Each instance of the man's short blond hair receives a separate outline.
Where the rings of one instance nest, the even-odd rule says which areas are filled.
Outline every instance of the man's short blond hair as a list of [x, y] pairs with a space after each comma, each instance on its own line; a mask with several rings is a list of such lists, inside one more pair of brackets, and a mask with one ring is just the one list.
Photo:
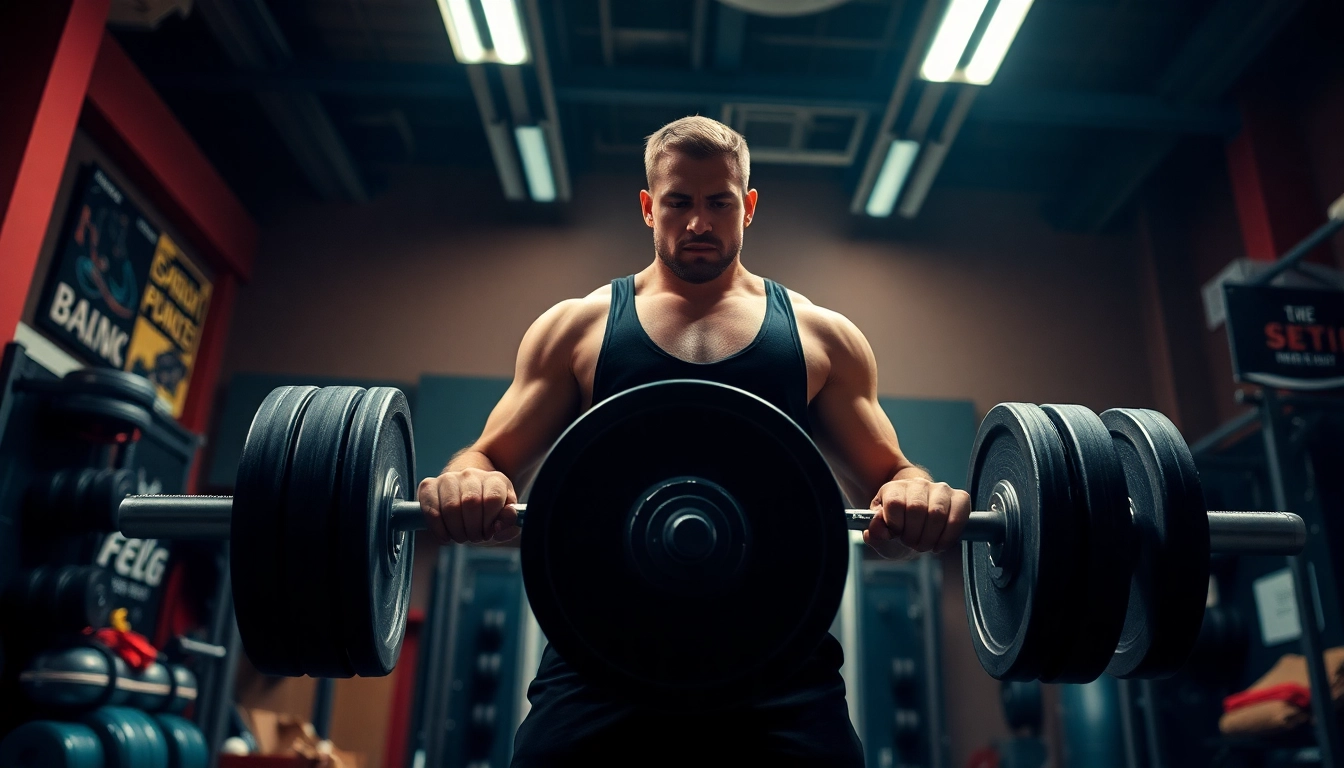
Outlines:
[[747, 191], [750, 172], [750, 160], [747, 142], [741, 134], [719, 121], [698, 115], [681, 118], [666, 125], [647, 138], [644, 157], [647, 183], [652, 190], [655, 167], [662, 156], [670, 151], [676, 151], [697, 159], [705, 159], [718, 156], [729, 156], [734, 160], [743, 192]]

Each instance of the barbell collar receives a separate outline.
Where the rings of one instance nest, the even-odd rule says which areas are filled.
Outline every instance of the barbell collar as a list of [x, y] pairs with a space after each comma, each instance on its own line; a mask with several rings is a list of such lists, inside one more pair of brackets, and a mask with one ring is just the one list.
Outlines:
[[118, 528], [125, 536], [135, 538], [158, 538], [178, 540], [227, 540], [231, 536], [232, 496], [150, 495], [126, 496], [120, 503], [118, 511]]

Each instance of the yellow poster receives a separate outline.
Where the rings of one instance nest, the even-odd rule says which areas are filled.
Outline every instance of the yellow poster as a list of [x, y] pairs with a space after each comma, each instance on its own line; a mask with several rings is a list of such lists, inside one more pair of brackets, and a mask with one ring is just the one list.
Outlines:
[[170, 405], [173, 417], [179, 417], [183, 409], [200, 336], [210, 302], [212, 283], [167, 234], [161, 234], [151, 264], [148, 281], [141, 297], [139, 311], [129, 344], [125, 369], [145, 377], [155, 384], [162, 399]]

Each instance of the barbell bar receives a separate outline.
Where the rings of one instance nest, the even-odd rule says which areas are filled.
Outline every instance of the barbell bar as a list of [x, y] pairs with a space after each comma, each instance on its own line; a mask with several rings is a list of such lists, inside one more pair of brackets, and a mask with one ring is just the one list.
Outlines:
[[[131, 495], [120, 503], [119, 528], [128, 537], [182, 540], [227, 540], [230, 536], [232, 496], [150, 495]], [[1298, 555], [1306, 544], [1307, 531], [1303, 519], [1296, 514], [1279, 511], [1218, 511], [1208, 510], [1210, 551], [1229, 554]], [[962, 540], [989, 543], [1003, 543], [1009, 524], [1009, 513], [988, 510], [971, 512], [961, 536]], [[393, 532], [413, 532], [428, 529], [422, 508], [418, 501], [394, 500], [388, 514], [389, 529]], [[872, 509], [845, 509], [846, 526], [849, 530], [866, 531], [876, 514]], [[525, 524], [527, 503], [513, 504], [520, 526]]]

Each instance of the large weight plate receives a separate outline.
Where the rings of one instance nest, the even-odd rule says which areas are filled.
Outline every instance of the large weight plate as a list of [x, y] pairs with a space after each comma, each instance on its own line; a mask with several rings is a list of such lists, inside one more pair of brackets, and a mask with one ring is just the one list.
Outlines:
[[310, 400], [291, 449], [289, 477], [285, 487], [284, 518], [286, 549], [283, 586], [292, 615], [293, 631], [303, 673], [313, 677], [348, 677], [353, 676], [340, 640], [340, 617], [345, 601], [340, 599], [340, 572], [358, 566], [343, 562], [338, 551], [338, 488], [345, 438], [355, 411], [366, 391], [360, 387], [335, 386], [319, 389]]
[[1097, 414], [1080, 405], [1042, 405], [1042, 409], [1053, 422], [1063, 442], [1078, 529], [1076, 573], [1068, 582], [1072, 591], [1067, 619], [1059, 623], [1059, 631], [1066, 637], [1063, 648], [1049, 659], [1040, 679], [1046, 682], [1088, 683], [1099, 678], [1109, 664], [1124, 625], [1133, 563], [1133, 530], [1128, 504], [1124, 471], [1109, 432]]
[[1185, 663], [1198, 637], [1207, 597], [1210, 553], [1208, 520], [1197, 470], [1188, 448], [1176, 427], [1162, 413], [1141, 409], [1111, 409], [1100, 416], [1111, 433], [1125, 472], [1138, 547], [1123, 631], [1107, 672], [1117, 677], [1148, 678], [1171, 676]]
[[285, 539], [284, 503], [291, 445], [306, 406], [318, 388], [286, 386], [272, 391], [259, 407], [248, 433], [236, 476], [231, 518], [230, 571], [237, 623], [247, 656], [258, 670], [271, 675], [302, 676], [293, 639], [287, 595], [282, 587], [284, 570], [282, 565], [291, 548]]
[[414, 443], [409, 408], [404, 394], [396, 388], [376, 387], [368, 390], [353, 416], [347, 437], [338, 494], [339, 588], [342, 601], [339, 629], [351, 669], [360, 676], [389, 675], [399, 656], [406, 627], [413, 566], [414, 537], [403, 532], [393, 535], [388, 528], [392, 500], [416, 498]]
[[1012, 485], [1021, 509], [1014, 539], [1003, 544], [1004, 562], [1015, 557], [1016, 566], [1002, 570], [994, 564], [989, 543], [963, 541], [963, 572], [966, 608], [974, 649], [984, 670], [999, 680], [1029, 680], [1037, 678], [1060, 645], [1060, 618], [1070, 615], [1068, 582], [1075, 570], [1076, 521], [1072, 511], [1068, 470], [1060, 437], [1052, 423], [1038, 406], [1021, 403], [1006, 403], [994, 406], [981, 424], [973, 448], [969, 474], [972, 509], [990, 510], [996, 487], [1001, 481]]
[[[676, 380], [635, 387], [595, 406], [566, 430], [539, 471], [531, 493], [521, 545], [524, 580], [531, 606], [546, 637], [577, 672], [638, 705], [669, 711], [716, 709], [750, 701], [780, 685], [818, 646], [837, 612], [846, 575], [848, 544], [842, 497], [827, 464], [806, 433], [770, 403], [734, 387], [701, 381]], [[742, 532], [732, 575], [710, 584], [671, 585], [635, 563], [627, 539], [643, 495], [672, 477], [697, 477], [721, 487], [741, 509]]]

